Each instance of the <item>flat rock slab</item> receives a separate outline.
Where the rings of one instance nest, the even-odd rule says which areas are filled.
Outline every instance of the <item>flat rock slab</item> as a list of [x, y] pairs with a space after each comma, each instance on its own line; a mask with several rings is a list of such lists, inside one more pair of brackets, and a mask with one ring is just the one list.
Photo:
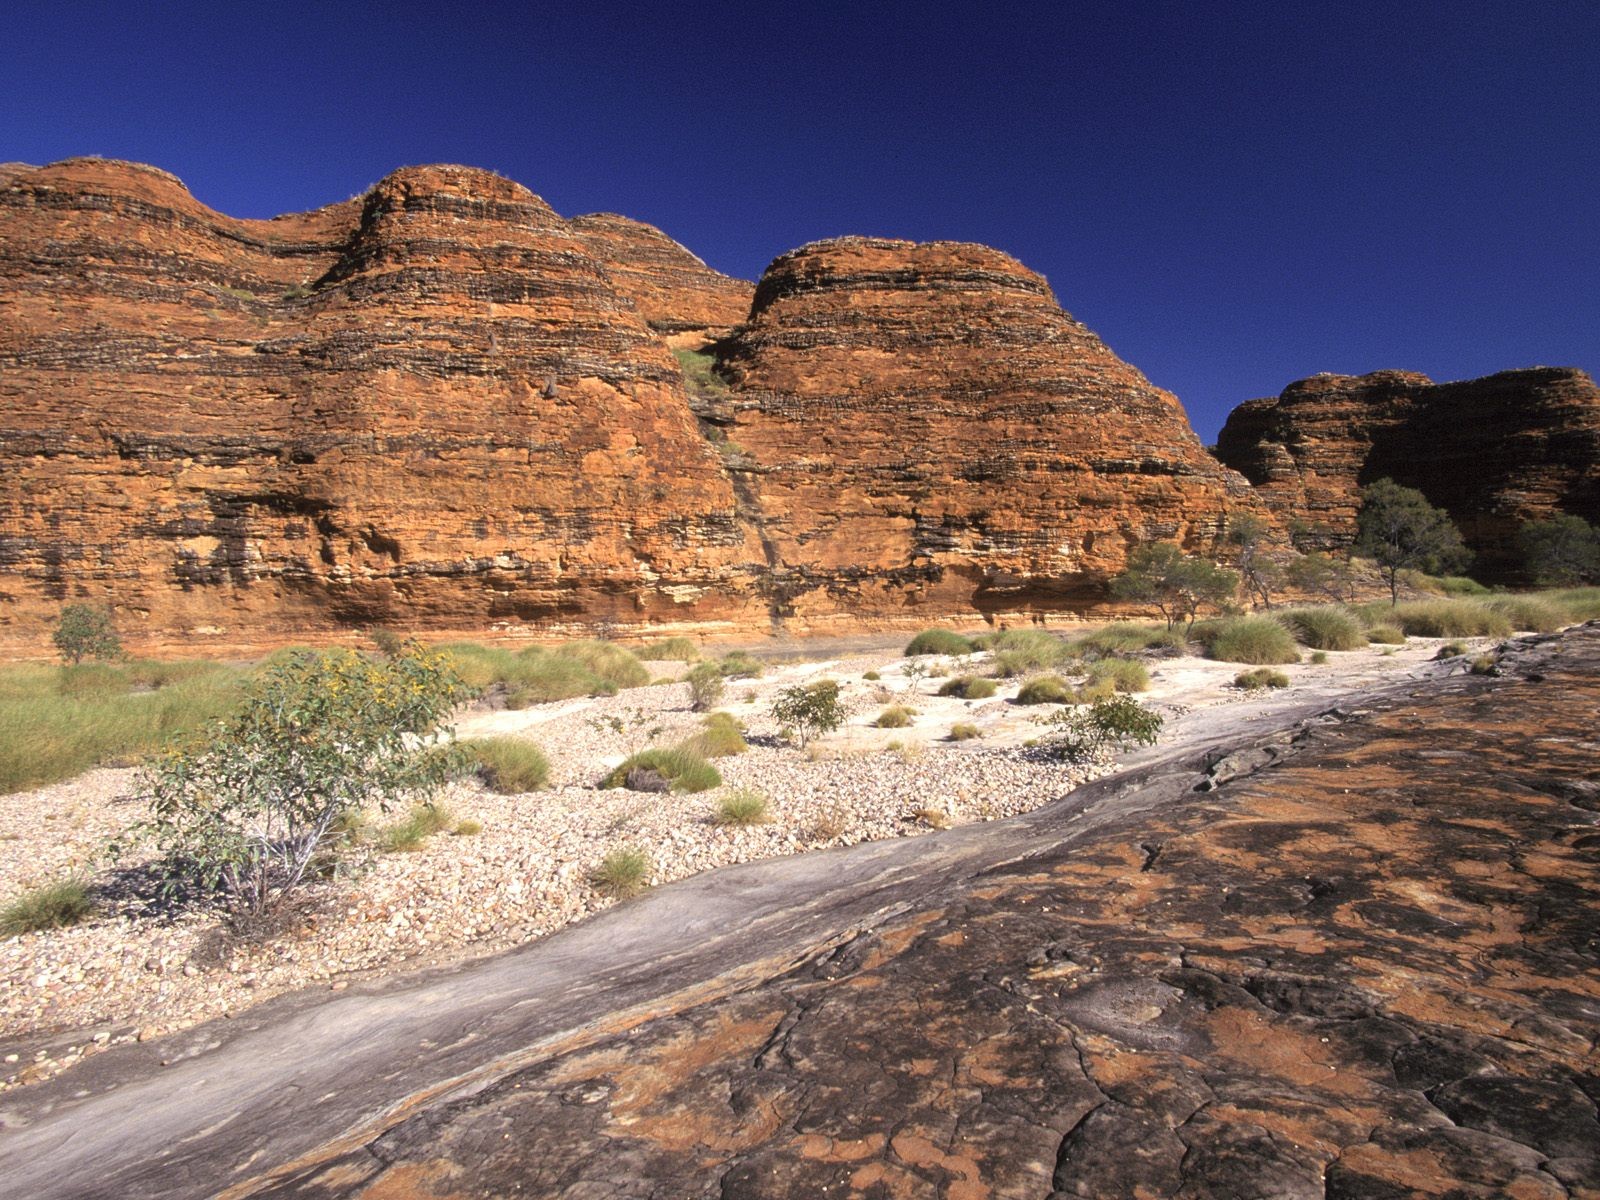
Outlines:
[[1528, 643], [1508, 660], [1510, 678], [1415, 681], [1363, 706], [1221, 742], [1190, 739], [1029, 818], [929, 838], [714, 872], [501, 959], [330, 999], [303, 998], [138, 1051], [171, 1065], [109, 1052], [0, 1109], [0, 1193], [7, 1196], [600, 1197], [992, 1196], [1479, 1197], [1600, 1196], [1600, 811], [1600, 627]]

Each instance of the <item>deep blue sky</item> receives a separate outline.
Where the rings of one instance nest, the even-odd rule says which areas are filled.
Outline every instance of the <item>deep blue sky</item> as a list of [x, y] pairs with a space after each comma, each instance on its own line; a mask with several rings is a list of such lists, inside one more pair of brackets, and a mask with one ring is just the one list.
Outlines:
[[204, 203], [236, 216], [267, 216], [348, 198], [398, 165], [451, 160], [495, 169], [533, 188], [564, 214], [614, 210], [657, 224], [722, 271], [753, 279], [773, 256], [810, 239], [846, 233], [975, 240], [1001, 247], [1048, 276], [1063, 304], [1159, 384], [1178, 392], [1207, 441], [1232, 405], [1320, 370], [1418, 369], [1445, 380], [1538, 363], [1600, 368], [1600, 3], [1580, 1], [1330, 3], [1103, 0], [1096, 4], [644, 4], [82, 3], [11, 0], [0, 33], [0, 159], [39, 162], [90, 153], [151, 162], [178, 174]]

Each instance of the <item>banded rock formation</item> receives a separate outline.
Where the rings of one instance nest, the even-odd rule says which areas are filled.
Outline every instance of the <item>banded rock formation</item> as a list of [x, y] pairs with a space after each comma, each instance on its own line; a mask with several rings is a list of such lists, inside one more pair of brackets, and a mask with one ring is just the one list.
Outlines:
[[205, 631], [238, 645], [376, 623], [416, 629], [767, 628], [1081, 610], [1099, 604], [1131, 545], [1159, 537], [1207, 547], [1232, 509], [1256, 505], [1245, 482], [1205, 454], [1178, 405], [1059, 308], [1045, 281], [999, 252], [973, 245], [841, 239], [779, 257], [758, 286], [748, 320], [715, 344], [725, 386], [689, 394], [670, 345], [700, 346], [738, 320], [749, 286], [716, 274], [660, 232], [617, 216], [564, 219], [521, 185], [461, 166], [404, 168], [350, 202], [266, 221], [234, 220], [200, 205], [171, 174], [132, 164], [81, 158], [42, 168], [8, 167], [0, 191], [0, 639], [38, 646], [66, 599], [113, 604], [126, 634], [172, 640]]
[[1301, 520], [1314, 527], [1309, 537], [1324, 546], [1345, 545], [1354, 537], [1359, 488], [1384, 476], [1419, 490], [1452, 515], [1478, 558], [1478, 571], [1491, 578], [1515, 574], [1514, 531], [1523, 522], [1567, 512], [1600, 521], [1600, 388], [1581, 370], [1540, 367], [1441, 385], [1416, 372], [1384, 371], [1357, 377], [1323, 374], [1291, 384], [1279, 397], [1248, 401], [1231, 413], [1219, 436], [1217, 454], [1225, 464], [1243, 473], [1284, 520]]
[[986, 611], [1092, 606], [1105, 600], [1105, 580], [1122, 568], [1128, 550], [1145, 540], [1166, 539], [1201, 548], [1215, 542], [1229, 511], [1257, 504], [1244, 482], [1205, 453], [1175, 396], [1156, 388], [1059, 306], [1045, 280], [1000, 251], [973, 244], [845, 238], [811, 244], [776, 259], [758, 285], [750, 319], [718, 348], [723, 369], [736, 385], [725, 428], [759, 480], [759, 520], [781, 603], [804, 607], [815, 593], [846, 596], [865, 613], [914, 602], [938, 610], [965, 603]]

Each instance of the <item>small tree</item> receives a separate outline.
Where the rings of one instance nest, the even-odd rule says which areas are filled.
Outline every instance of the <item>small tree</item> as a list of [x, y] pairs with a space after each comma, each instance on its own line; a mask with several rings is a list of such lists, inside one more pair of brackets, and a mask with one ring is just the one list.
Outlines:
[[1191, 630], [1199, 610], [1204, 605], [1220, 607], [1228, 603], [1239, 587], [1239, 576], [1209, 561], [1184, 554], [1175, 544], [1161, 542], [1141, 545], [1130, 554], [1124, 572], [1112, 581], [1112, 592], [1119, 598], [1152, 605], [1162, 613], [1169, 630], [1178, 620], [1186, 619]]
[[802, 747], [811, 739], [835, 730], [843, 723], [845, 716], [838, 682], [831, 680], [823, 680], [806, 685], [790, 687], [782, 690], [773, 701], [771, 711], [780, 726]]
[[109, 660], [121, 657], [122, 648], [109, 611], [89, 604], [70, 604], [63, 609], [52, 639], [63, 660], [73, 664], [79, 663], [86, 657]]
[[1354, 587], [1354, 568], [1348, 559], [1336, 557], [1320, 552], [1310, 552], [1291, 562], [1288, 567], [1286, 577], [1291, 586], [1304, 593], [1325, 597], [1337, 603], [1347, 602], [1352, 596]]
[[723, 675], [718, 664], [714, 662], [701, 662], [689, 671], [687, 679], [691, 692], [691, 709], [696, 712], [707, 712], [714, 708], [721, 700], [726, 690]]
[[1124, 694], [1095, 700], [1088, 708], [1074, 707], [1058, 711], [1048, 719], [1055, 729], [1050, 745], [1053, 752], [1069, 761], [1082, 762], [1092, 760], [1112, 748], [1125, 748], [1137, 744], [1154, 744], [1164, 723], [1162, 717]]
[[1518, 532], [1518, 541], [1528, 573], [1540, 584], [1550, 586], [1568, 586], [1600, 579], [1600, 530], [1576, 515], [1561, 515], [1553, 518], [1528, 523]]
[[1231, 515], [1226, 526], [1226, 542], [1235, 548], [1235, 562], [1244, 586], [1267, 609], [1272, 608], [1272, 594], [1281, 584], [1283, 573], [1281, 567], [1268, 556], [1270, 527], [1264, 519], [1256, 514], [1247, 512]]
[[1437, 574], [1462, 569], [1471, 561], [1456, 527], [1444, 511], [1431, 505], [1419, 490], [1403, 487], [1384, 478], [1362, 489], [1355, 552], [1374, 559], [1390, 589], [1392, 606], [1397, 604], [1399, 575], [1403, 570], [1418, 569]]
[[306, 879], [313, 865], [334, 843], [338, 819], [372, 803], [385, 810], [399, 801], [427, 801], [457, 769], [456, 757], [438, 743], [450, 735], [439, 723], [468, 692], [446, 657], [411, 643], [396, 657], [376, 661], [346, 649], [302, 653], [266, 670], [249, 684], [242, 709], [192, 746], [171, 750], [145, 766], [136, 791], [150, 806], [150, 816], [138, 831], [153, 841], [164, 859], [168, 892], [191, 886], [223, 892], [237, 915], [260, 916], [274, 911]]

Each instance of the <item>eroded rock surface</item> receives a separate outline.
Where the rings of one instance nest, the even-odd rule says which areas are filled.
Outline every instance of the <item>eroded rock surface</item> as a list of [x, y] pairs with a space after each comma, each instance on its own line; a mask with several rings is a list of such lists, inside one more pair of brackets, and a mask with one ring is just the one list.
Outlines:
[[1094, 605], [1133, 545], [1155, 539], [1177, 540], [1194, 550], [1212, 546], [1229, 512], [1257, 504], [1242, 480], [1205, 453], [1175, 396], [1156, 388], [1060, 307], [1044, 279], [999, 251], [972, 244], [844, 238], [809, 245], [776, 259], [760, 280], [749, 320], [718, 348], [722, 366], [737, 388], [724, 422], [735, 465], [751, 474], [755, 515], [775, 571], [777, 604], [802, 612], [825, 597], [849, 596], [856, 611], [870, 614], [918, 603], [937, 608], [968, 598], [979, 611]]
[[1485, 575], [1505, 577], [1517, 571], [1513, 535], [1519, 523], [1567, 512], [1600, 521], [1600, 388], [1581, 370], [1541, 367], [1440, 385], [1414, 372], [1384, 371], [1357, 377], [1323, 374], [1290, 385], [1279, 397], [1248, 401], [1233, 411], [1220, 433], [1217, 452], [1222, 461], [1245, 475], [1285, 520], [1309, 523], [1308, 542], [1326, 547], [1346, 545], [1354, 537], [1359, 487], [1385, 477], [1418, 489], [1455, 518]]

